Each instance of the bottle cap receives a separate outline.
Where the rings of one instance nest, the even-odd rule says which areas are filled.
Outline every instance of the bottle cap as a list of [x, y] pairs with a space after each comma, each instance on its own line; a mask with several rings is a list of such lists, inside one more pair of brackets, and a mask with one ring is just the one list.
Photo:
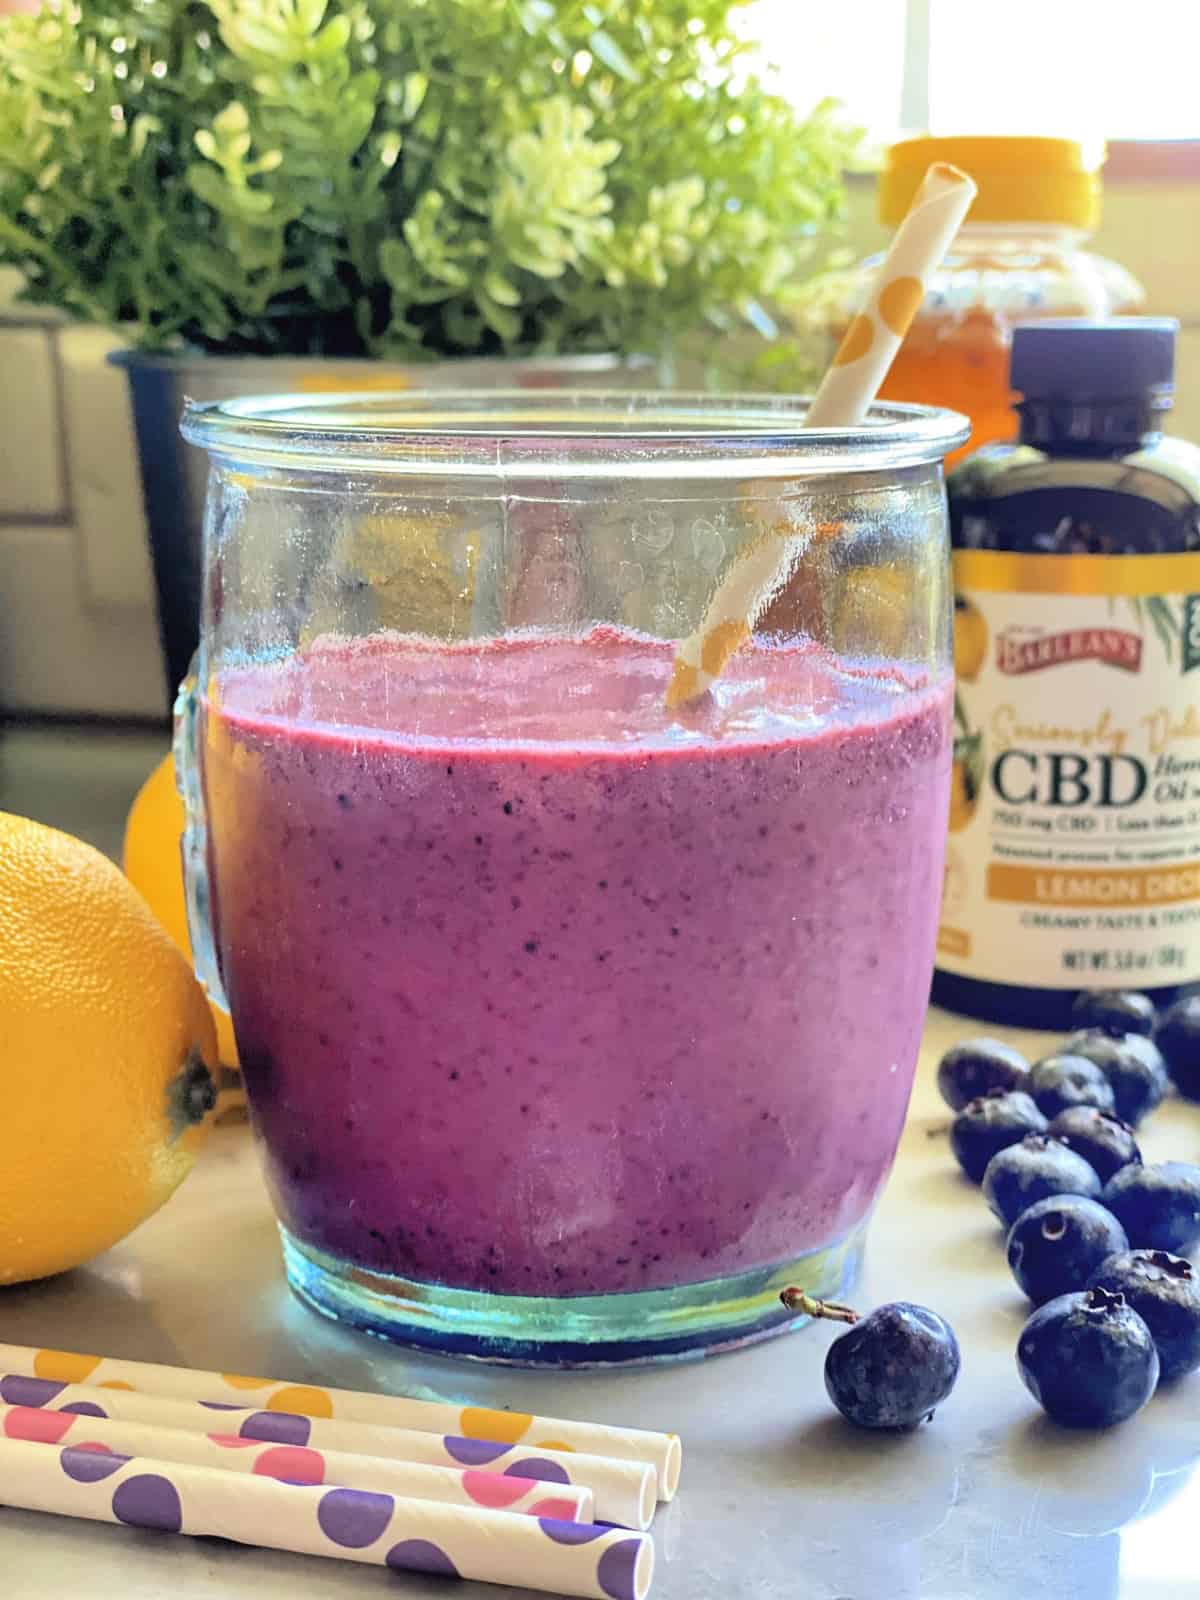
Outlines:
[[1044, 319], [1014, 326], [1011, 361], [1011, 386], [1024, 396], [1105, 399], [1135, 397], [1158, 389], [1169, 393], [1173, 385], [1175, 342], [1179, 324], [1174, 318], [1126, 317], [1109, 319]]
[[878, 188], [878, 212], [881, 222], [892, 226], [903, 218], [929, 165], [944, 161], [968, 173], [978, 186], [978, 193], [966, 219], [966, 223], [1052, 223], [1091, 231], [1099, 219], [1101, 184], [1098, 170], [1103, 161], [1077, 141], [1061, 138], [985, 136], [935, 137], [926, 136], [899, 141], [888, 149]]

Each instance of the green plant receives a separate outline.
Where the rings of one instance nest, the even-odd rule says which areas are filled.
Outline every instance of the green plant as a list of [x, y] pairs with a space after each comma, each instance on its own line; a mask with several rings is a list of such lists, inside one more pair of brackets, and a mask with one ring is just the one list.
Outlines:
[[748, 67], [724, 0], [54, 0], [42, 14], [0, 22], [0, 261], [21, 269], [29, 298], [124, 330], [146, 348], [191, 345], [234, 352], [366, 354], [408, 359], [469, 352], [658, 351], [695, 325], [771, 327], [762, 304], [800, 277], [807, 257], [840, 213], [842, 168], [854, 139], [828, 104], [801, 118]]

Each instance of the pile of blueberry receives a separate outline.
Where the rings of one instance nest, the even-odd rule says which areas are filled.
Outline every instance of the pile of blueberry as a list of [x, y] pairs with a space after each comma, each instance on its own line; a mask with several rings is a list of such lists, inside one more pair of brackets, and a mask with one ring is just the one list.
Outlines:
[[1157, 1387], [1200, 1367], [1200, 1274], [1185, 1257], [1200, 1241], [1200, 1166], [1179, 1162], [1144, 1165], [1134, 1130], [1162, 1101], [1173, 1083], [1183, 1097], [1200, 1101], [1200, 993], [1180, 999], [1160, 1019], [1147, 996], [1123, 992], [1082, 994], [1075, 1008], [1079, 1026], [1058, 1051], [1031, 1065], [1015, 1049], [991, 1039], [976, 1039], [954, 1047], [941, 1060], [937, 1084], [956, 1115], [949, 1138], [963, 1173], [980, 1185], [990, 1208], [1007, 1230], [1007, 1261], [1020, 1288], [1037, 1307], [1020, 1336], [1016, 1358], [1023, 1381], [1050, 1416], [1067, 1425], [1100, 1427], [1123, 1421], [1142, 1407]]
[[[937, 1085], [956, 1116], [949, 1136], [957, 1160], [1007, 1230], [1008, 1263], [1019, 1286], [1037, 1307], [1019, 1337], [1016, 1362], [1025, 1384], [1052, 1419], [1071, 1426], [1104, 1427], [1123, 1421], [1143, 1407], [1158, 1386], [1200, 1368], [1200, 1273], [1185, 1256], [1200, 1242], [1200, 1166], [1178, 1162], [1144, 1165], [1134, 1130], [1174, 1086], [1183, 1097], [1200, 1103], [1200, 992], [1184, 997], [1160, 1017], [1146, 995], [1114, 991], [1081, 995], [1075, 1009], [1078, 1027], [1060, 1050], [1032, 1065], [1011, 1046], [984, 1037], [956, 1046], [941, 1059]], [[881, 1306], [866, 1317], [788, 1288], [780, 1298], [791, 1309], [852, 1324], [827, 1350], [824, 1382], [841, 1414], [864, 1428], [915, 1429], [951, 1393], [960, 1367], [959, 1347], [949, 1323], [924, 1307], [902, 1302]]]

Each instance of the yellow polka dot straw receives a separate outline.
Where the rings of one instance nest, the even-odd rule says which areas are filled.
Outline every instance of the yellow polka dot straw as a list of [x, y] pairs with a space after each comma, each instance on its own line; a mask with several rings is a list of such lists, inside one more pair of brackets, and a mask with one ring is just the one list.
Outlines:
[[[805, 417], [806, 428], [845, 428], [862, 422], [924, 297], [926, 282], [949, 248], [977, 192], [973, 180], [947, 163], [932, 164], [895, 236], [861, 310], [853, 318]], [[705, 692], [753, 629], [754, 622], [817, 530], [798, 521], [758, 537], [740, 556], [713, 595], [700, 628], [679, 645], [666, 698], [668, 707], [683, 705]]]
[[978, 191], [971, 177], [947, 163], [932, 164], [895, 236], [862, 308], [852, 319], [806, 417], [806, 427], [846, 427], [859, 423], [866, 414], [924, 298], [926, 281], [943, 259]]
[[125, 1390], [220, 1405], [290, 1413], [350, 1423], [367, 1423], [520, 1447], [524, 1450], [575, 1452], [644, 1464], [653, 1469], [658, 1501], [671, 1500], [679, 1482], [682, 1450], [677, 1435], [596, 1423], [544, 1418], [521, 1412], [283, 1382], [277, 1379], [208, 1372], [60, 1351], [0, 1344], [0, 1374], [17, 1375], [56, 1383]]

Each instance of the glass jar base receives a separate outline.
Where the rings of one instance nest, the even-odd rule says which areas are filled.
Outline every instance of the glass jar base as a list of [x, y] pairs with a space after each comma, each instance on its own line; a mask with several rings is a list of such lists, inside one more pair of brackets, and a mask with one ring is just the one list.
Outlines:
[[841, 1242], [774, 1266], [675, 1288], [592, 1296], [530, 1297], [461, 1290], [368, 1271], [304, 1244], [280, 1226], [286, 1275], [297, 1297], [321, 1314], [397, 1344], [499, 1364], [571, 1368], [654, 1363], [701, 1357], [755, 1343], [799, 1326], [811, 1319], [786, 1312], [779, 1301], [780, 1290], [791, 1283], [820, 1298], [842, 1299], [859, 1274], [866, 1231], [865, 1221]]

